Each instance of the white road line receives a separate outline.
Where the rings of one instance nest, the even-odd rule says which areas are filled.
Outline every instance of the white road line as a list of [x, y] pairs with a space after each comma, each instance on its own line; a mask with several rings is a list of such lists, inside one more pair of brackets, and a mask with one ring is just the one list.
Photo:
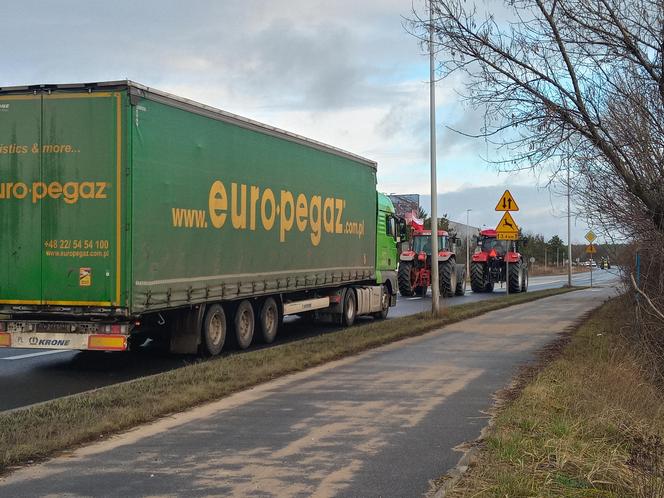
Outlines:
[[62, 353], [70, 351], [68, 350], [52, 350], [48, 351], [26, 354], [15, 356], [0, 358], [0, 360], [17, 360], [24, 359], [41, 356]]

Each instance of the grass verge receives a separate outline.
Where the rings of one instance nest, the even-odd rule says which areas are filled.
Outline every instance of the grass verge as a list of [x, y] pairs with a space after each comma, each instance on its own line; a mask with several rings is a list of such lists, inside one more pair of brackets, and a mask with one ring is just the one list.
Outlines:
[[0, 472], [6, 472], [11, 466], [48, 457], [56, 452], [96, 439], [101, 435], [121, 431], [222, 397], [283, 375], [296, 372], [398, 340], [419, 335], [451, 323], [505, 307], [559, 294], [576, 289], [552, 289], [514, 295], [447, 308], [444, 316], [436, 318], [427, 313], [372, 323], [259, 350], [217, 358], [155, 375], [48, 402], [24, 409], [0, 414]]
[[470, 469], [445, 496], [558, 497], [664, 497], [664, 397], [661, 388], [650, 382], [640, 360], [623, 338], [622, 329], [630, 326], [631, 303], [625, 298], [615, 298], [595, 311], [585, 323], [567, 339], [569, 343], [559, 349], [553, 361], [531, 377], [519, 393], [514, 393], [498, 411], [493, 424], [480, 444], [480, 451], [472, 457]]

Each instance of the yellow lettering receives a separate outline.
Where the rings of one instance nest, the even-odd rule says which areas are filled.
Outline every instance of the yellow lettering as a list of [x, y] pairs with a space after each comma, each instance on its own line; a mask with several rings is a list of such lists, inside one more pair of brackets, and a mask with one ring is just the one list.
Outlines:
[[107, 183], [103, 182], [96, 182], [96, 186], [97, 190], [95, 196], [96, 199], [106, 199], [107, 197], [105, 190]]
[[[285, 232], [291, 230], [293, 226], [295, 214], [293, 194], [289, 191], [282, 190], [280, 193], [280, 241], [285, 242]], [[287, 207], [289, 213], [287, 218], [286, 211]]]
[[209, 193], [209, 201], [208, 199], [210, 217], [212, 224], [215, 228], [222, 228], [228, 215], [224, 212], [227, 210], [227, 193], [225, 187], [222, 182], [217, 180], [213, 184]]
[[250, 190], [250, 230], [255, 230], [256, 226], [256, 211], [257, 203], [259, 199], [260, 191], [259, 187], [251, 185]]
[[318, 246], [320, 242], [321, 236], [321, 203], [322, 201], [321, 196], [313, 196], [310, 203], [309, 210], [309, 216], [311, 231], [310, 237], [311, 241], [314, 246]]
[[28, 190], [27, 186], [23, 183], [17, 183], [14, 185], [14, 189], [13, 194], [16, 199], [23, 199], [27, 196], [28, 192]]
[[[275, 200], [274, 194], [271, 189], [268, 188], [263, 191], [263, 194], [261, 200], [261, 221], [263, 226], [265, 230], [269, 230], [273, 227], [276, 215], [275, 208], [276, 201]], [[269, 219], [266, 213], [266, 209], [268, 201], [270, 204], [270, 214]]]
[[238, 207], [237, 183], [231, 183], [231, 212], [232, 224], [235, 229], [246, 229], [246, 223], [247, 219], [246, 212], [246, 184], [240, 184], [240, 207]]
[[68, 182], [63, 185], [63, 192], [65, 203], [70, 204], [74, 204], [79, 200], [79, 195], [78, 186], [76, 182]]
[[335, 199], [336, 216], [335, 231], [336, 234], [340, 234], [343, 233], [342, 220], [342, 215], [344, 207], [344, 199]]
[[82, 182], [79, 189], [80, 197], [84, 199], [91, 199], [95, 198], [94, 183], [92, 182]]
[[48, 196], [54, 199], [59, 199], [62, 194], [62, 185], [58, 182], [52, 182], [48, 187]]
[[308, 212], [307, 199], [304, 194], [299, 194], [297, 198], [296, 207], [296, 223], [299, 231], [305, 231], [307, 224], [307, 216]]
[[32, 187], [32, 202], [35, 203], [39, 200], [43, 199], [47, 194], [47, 188], [45, 183], [41, 182], [33, 182]]
[[333, 212], [334, 206], [334, 198], [326, 198], [324, 202], [323, 213], [323, 219], [325, 231], [328, 233], [333, 233], [334, 229], [334, 216]]

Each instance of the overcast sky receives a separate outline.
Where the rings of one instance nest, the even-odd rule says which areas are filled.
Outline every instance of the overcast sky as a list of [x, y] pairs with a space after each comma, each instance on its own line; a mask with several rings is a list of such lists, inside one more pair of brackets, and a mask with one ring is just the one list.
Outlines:
[[[8, 2], [3, 5], [2, 19], [22, 22], [4, 22], [0, 35], [5, 70], [0, 73], [0, 86], [129, 79], [328, 143], [378, 161], [379, 189], [388, 193], [429, 193], [429, 125], [428, 58], [416, 38], [406, 32], [402, 22], [411, 15], [411, 7], [422, 10], [424, 0], [270, 0], [109, 1], [61, 2]], [[500, 218], [492, 209], [505, 188], [510, 188], [522, 210], [514, 218], [525, 230], [566, 238], [563, 199], [536, 188], [537, 180], [531, 173], [500, 175], [482, 159], [492, 153], [482, 141], [469, 139], [446, 130], [445, 125], [476, 133], [482, 115], [464, 107], [457, 93], [462, 81], [445, 79], [437, 84], [438, 190], [444, 193], [439, 204], [439, 214], [448, 213], [454, 220], [465, 221], [465, 209], [472, 208], [471, 223], [478, 226], [495, 224]], [[573, 241], [580, 241], [588, 228], [581, 220], [573, 224]]]

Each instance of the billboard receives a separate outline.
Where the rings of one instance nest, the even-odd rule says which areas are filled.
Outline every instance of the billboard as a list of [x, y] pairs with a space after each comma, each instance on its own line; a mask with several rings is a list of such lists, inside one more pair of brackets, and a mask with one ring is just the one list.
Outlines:
[[392, 194], [388, 196], [395, 207], [396, 215], [402, 218], [406, 218], [406, 214], [412, 215], [416, 216], [419, 206], [420, 194]]

